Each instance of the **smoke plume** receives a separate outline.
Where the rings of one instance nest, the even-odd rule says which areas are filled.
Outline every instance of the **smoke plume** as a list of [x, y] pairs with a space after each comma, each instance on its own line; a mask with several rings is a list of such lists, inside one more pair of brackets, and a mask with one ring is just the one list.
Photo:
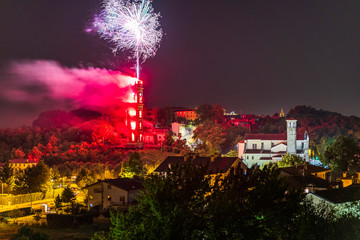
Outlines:
[[11, 62], [4, 66], [0, 70], [0, 111], [2, 116], [0, 120], [0, 127], [16, 127], [22, 125], [30, 125], [35, 118], [42, 112], [48, 110], [70, 110], [84, 107], [108, 113], [122, 104], [131, 101], [133, 94], [131, 83], [134, 79], [118, 72], [95, 68], [86, 69], [72, 68], [65, 67], [54, 61], [42, 60], [34, 60], [32, 61]]

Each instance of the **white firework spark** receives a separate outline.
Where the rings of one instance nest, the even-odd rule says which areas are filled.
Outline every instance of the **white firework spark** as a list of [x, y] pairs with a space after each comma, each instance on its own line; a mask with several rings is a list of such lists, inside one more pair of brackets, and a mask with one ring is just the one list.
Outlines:
[[136, 60], [137, 64], [136, 65], [137, 78], [139, 78], [139, 61], [144, 62], [147, 58], [155, 56], [156, 52], [160, 45], [160, 43], [163, 33], [159, 23], [160, 13], [155, 13], [150, 0], [104, 0], [103, 5], [103, 9], [99, 17], [94, 24], [102, 38], [109, 40], [115, 44], [113, 51], [115, 53], [124, 50], [129, 50], [133, 52], [133, 56]]

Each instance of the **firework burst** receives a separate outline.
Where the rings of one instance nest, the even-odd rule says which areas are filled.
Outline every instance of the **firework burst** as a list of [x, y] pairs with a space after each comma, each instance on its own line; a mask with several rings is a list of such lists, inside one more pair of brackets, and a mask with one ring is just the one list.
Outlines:
[[147, 58], [155, 56], [156, 52], [160, 45], [160, 43], [163, 33], [159, 23], [160, 13], [154, 13], [151, 3], [151, 0], [105, 0], [103, 3], [103, 9], [99, 17], [95, 22], [94, 25], [98, 30], [101, 37], [110, 41], [115, 44], [113, 51], [114, 53], [125, 50], [130, 50], [136, 60], [136, 71], [137, 77], [139, 80], [139, 75], [140, 62], [144, 62]]

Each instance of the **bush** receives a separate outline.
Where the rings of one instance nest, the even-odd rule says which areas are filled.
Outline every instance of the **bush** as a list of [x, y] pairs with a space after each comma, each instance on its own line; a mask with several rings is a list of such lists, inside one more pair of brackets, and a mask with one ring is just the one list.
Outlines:
[[47, 222], [49, 227], [56, 228], [76, 227], [83, 224], [92, 224], [93, 222], [93, 215], [90, 213], [85, 213], [87, 214], [75, 215], [71, 214], [67, 215], [57, 214], [47, 214], [46, 216]]
[[19, 229], [17, 233], [10, 239], [13, 240], [21, 240], [25, 239], [32, 240], [48, 240], [50, 239], [48, 235], [43, 233], [38, 232], [34, 232], [32, 228], [28, 226], [23, 226], [23, 227]]

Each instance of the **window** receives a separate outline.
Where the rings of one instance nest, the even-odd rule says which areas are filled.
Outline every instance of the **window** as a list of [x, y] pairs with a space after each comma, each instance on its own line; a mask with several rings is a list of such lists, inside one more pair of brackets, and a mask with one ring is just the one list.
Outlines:
[[108, 202], [109, 201], [111, 201], [111, 196], [109, 194], [107, 197]]
[[92, 200], [93, 198], [93, 196], [91, 195], [89, 195], [89, 200]]
[[109, 184], [108, 183], [107, 189], [111, 189], [111, 185]]
[[125, 196], [120, 196], [120, 202], [121, 204], [125, 204]]
[[271, 141], [271, 147], [275, 146], [274, 145], [273, 141], [272, 143]]
[[264, 147], [264, 143], [261, 143], [261, 148], [263, 151]]
[[252, 160], [254, 160], [254, 156], [252, 156]]
[[255, 149], [257, 149], [257, 144], [252, 144], [252, 148]]
[[247, 159], [249, 159], [249, 156], [247, 156]]

